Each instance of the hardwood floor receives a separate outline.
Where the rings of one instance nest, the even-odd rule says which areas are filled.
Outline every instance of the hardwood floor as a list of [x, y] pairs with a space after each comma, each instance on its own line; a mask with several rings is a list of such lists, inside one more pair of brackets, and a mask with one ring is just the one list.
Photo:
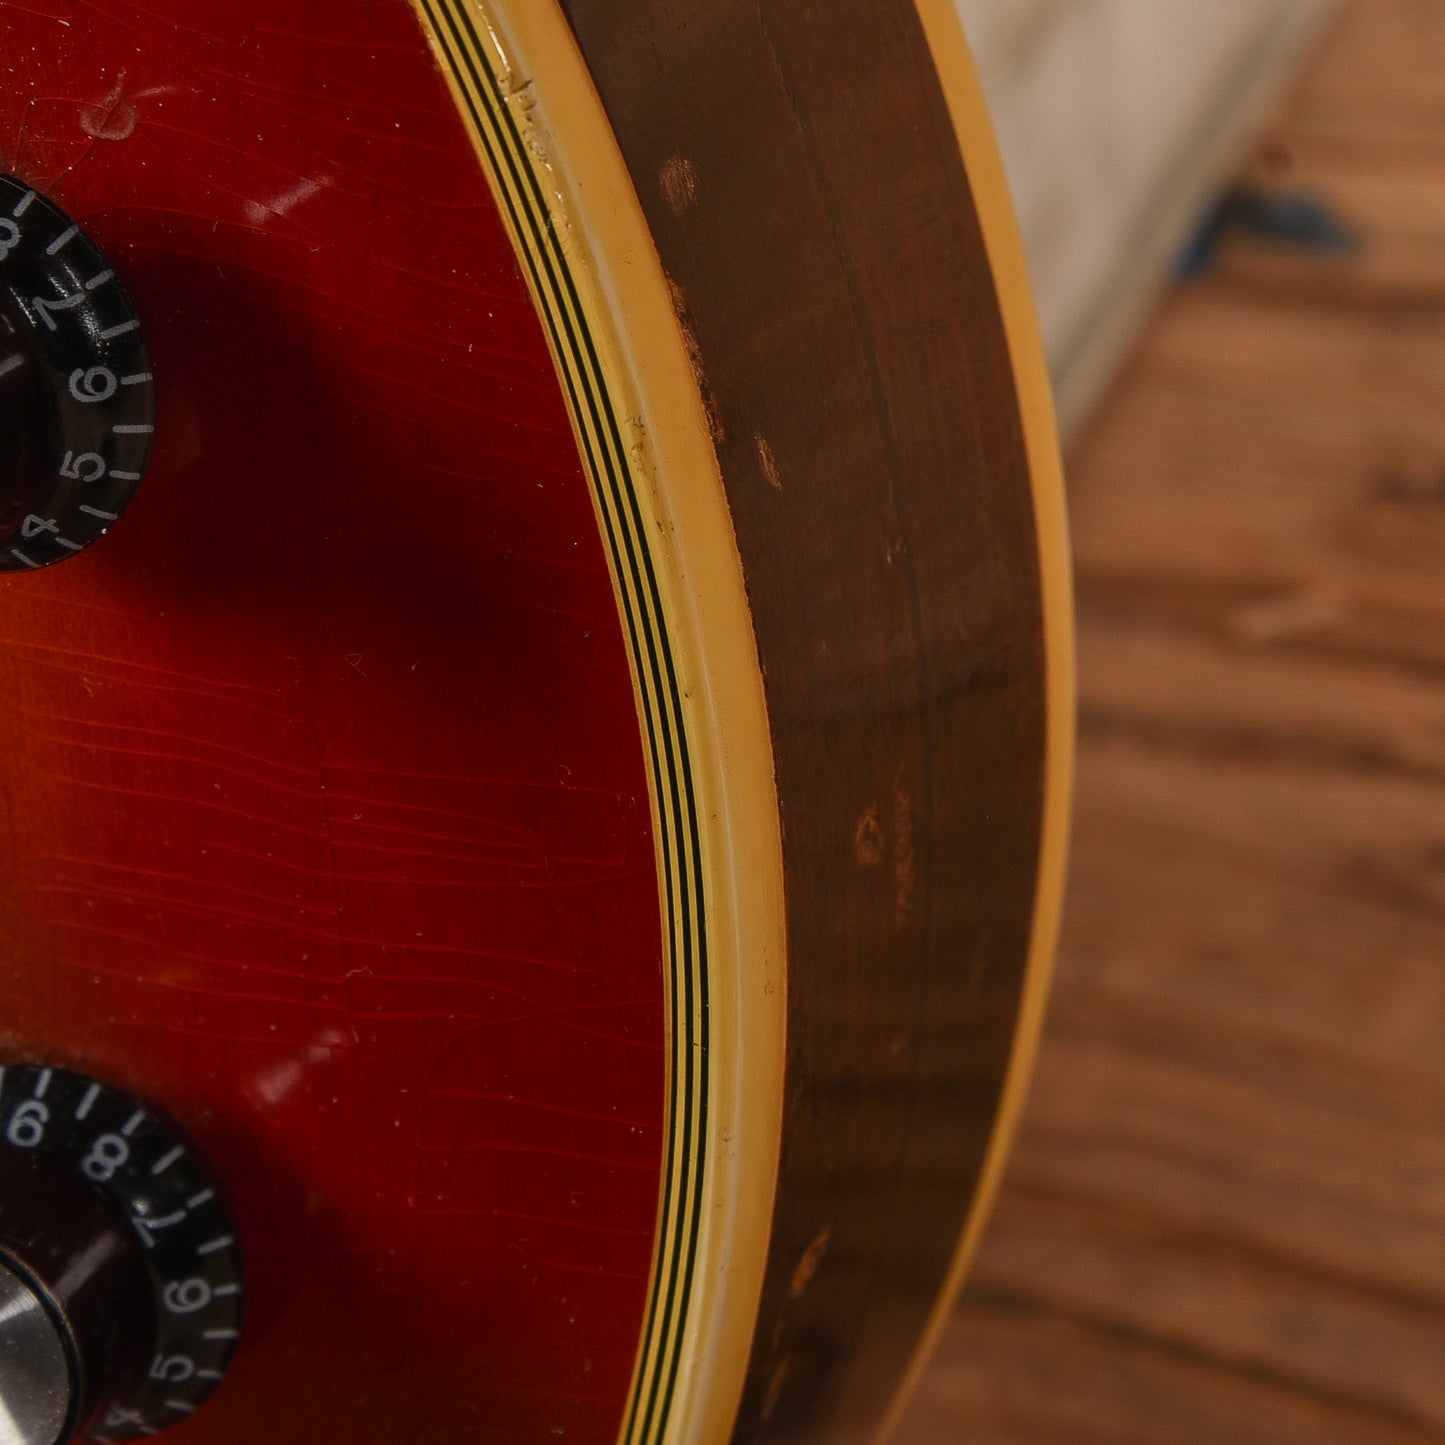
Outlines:
[[1128, 375], [1070, 460], [1080, 599], [1082, 740], [1071, 888], [1057, 989], [1025, 1127], [972, 1284], [899, 1436], [899, 1443], [1386, 1445], [1445, 1440], [1445, 5], [1438, 0], [1353, 0], [1257, 153], [1252, 180], [1273, 191], [1316, 194], [1356, 233], [1354, 252], [1327, 258], [1243, 235], [1227, 238], [1212, 275], [1175, 291], [1148, 334]]

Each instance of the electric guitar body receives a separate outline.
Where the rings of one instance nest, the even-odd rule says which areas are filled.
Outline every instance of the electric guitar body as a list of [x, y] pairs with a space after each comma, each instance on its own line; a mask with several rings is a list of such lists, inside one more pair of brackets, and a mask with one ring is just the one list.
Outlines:
[[[63, 1346], [65, 1403], [23, 1440], [174, 1438], [198, 1445], [698, 1445], [872, 1441], [889, 1425], [983, 1224], [1038, 1025], [1059, 900], [1071, 725], [1063, 509], [1042, 366], [1000, 175], [956, 21], [944, 0], [0, 0], [0, 563], [0, 1258]], [[91, 1211], [109, 1216], [132, 1283], [74, 1287]]]

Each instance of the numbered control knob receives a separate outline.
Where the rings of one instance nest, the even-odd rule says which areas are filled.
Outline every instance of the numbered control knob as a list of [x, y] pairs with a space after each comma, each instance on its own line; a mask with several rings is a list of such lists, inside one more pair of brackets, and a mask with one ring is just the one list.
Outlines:
[[220, 1380], [233, 1353], [242, 1317], [243, 1281], [234, 1234], [212, 1180], [186, 1140], [159, 1113], [84, 1075], [32, 1063], [0, 1069], [0, 1437], [9, 1445], [64, 1445], [75, 1440], [118, 1441], [150, 1436], [192, 1414]]
[[154, 429], [154, 392], [150, 357], [134, 307], [105, 256], [68, 216], [23, 181], [0, 173], [0, 571], [26, 571], [72, 557], [102, 536], [129, 502], [146, 467]]

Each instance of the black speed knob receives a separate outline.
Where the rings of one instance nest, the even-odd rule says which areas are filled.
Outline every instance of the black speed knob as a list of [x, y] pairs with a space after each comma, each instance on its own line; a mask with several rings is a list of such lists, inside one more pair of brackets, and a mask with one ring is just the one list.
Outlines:
[[75, 555], [103, 535], [133, 496], [149, 457], [155, 418], [152, 366], [139, 318], [112, 265], [71, 218], [24, 181], [0, 173], [0, 571], [29, 571]]
[[214, 1183], [187, 1141], [157, 1112], [87, 1076], [38, 1064], [10, 1064], [0, 1070], [0, 1440], [18, 1445], [65, 1445], [82, 1437], [106, 1442], [151, 1436], [191, 1415], [220, 1380], [232, 1356], [242, 1320], [243, 1286], [237, 1242]]

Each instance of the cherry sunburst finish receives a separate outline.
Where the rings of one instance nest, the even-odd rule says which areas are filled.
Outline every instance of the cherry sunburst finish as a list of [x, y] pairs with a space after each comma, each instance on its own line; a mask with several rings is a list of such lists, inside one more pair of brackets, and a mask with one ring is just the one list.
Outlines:
[[223, 1192], [245, 1271], [245, 1321], [225, 1381], [198, 1410], [95, 1421], [100, 1439], [166, 1431], [201, 1445], [858, 1442], [885, 1428], [978, 1238], [1037, 1028], [1059, 898], [1068, 767], [1068, 621], [1061, 504], [1042, 370], [995, 162], [953, 14], [941, 0], [864, 0], [824, 17], [791, 0], [414, 0], [0, 0], [0, 168], [75, 217], [123, 276], [154, 360], [155, 440], [148, 474], [112, 536], [65, 564], [0, 580], [0, 1063], [45, 1064], [105, 1080], [175, 1119]]

